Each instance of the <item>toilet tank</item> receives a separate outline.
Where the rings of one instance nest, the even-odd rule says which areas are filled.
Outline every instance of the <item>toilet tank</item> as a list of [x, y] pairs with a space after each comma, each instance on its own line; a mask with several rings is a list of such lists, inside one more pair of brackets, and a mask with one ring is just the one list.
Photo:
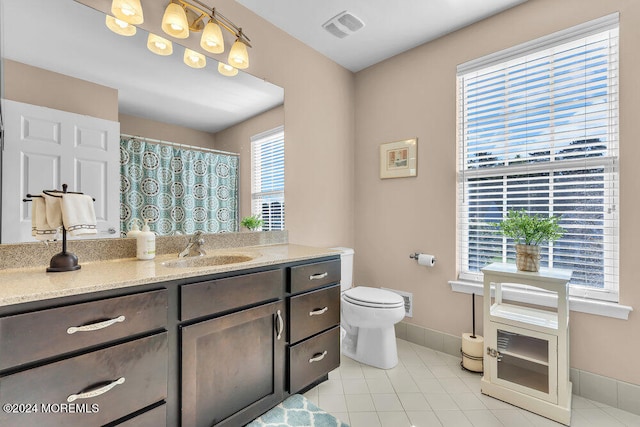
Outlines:
[[342, 247], [334, 247], [333, 250], [340, 251], [341, 263], [341, 291], [344, 291], [352, 287], [353, 281], [353, 262], [354, 250], [350, 248]]

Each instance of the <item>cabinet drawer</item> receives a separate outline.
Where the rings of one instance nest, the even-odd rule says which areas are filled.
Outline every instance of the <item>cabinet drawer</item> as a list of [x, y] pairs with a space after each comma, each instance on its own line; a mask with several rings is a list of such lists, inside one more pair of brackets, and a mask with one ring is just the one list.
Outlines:
[[126, 421], [117, 424], [118, 427], [166, 427], [167, 423], [166, 404], [162, 404], [135, 417], [131, 418]]
[[283, 273], [281, 269], [267, 271], [190, 284], [181, 287], [181, 320], [184, 321], [259, 303], [265, 301], [281, 298], [283, 293]]
[[320, 287], [325, 285], [339, 282], [341, 277], [341, 263], [339, 259], [302, 265], [300, 266], [290, 267], [289, 293], [295, 293], [305, 291]]
[[340, 348], [339, 325], [328, 331], [295, 345], [289, 348], [289, 392], [293, 393], [297, 392], [317, 379], [336, 368], [340, 365]]
[[[163, 290], [149, 292], [66, 306], [0, 318], [0, 370], [62, 354], [129, 336], [165, 327], [167, 323], [167, 291]], [[84, 326], [87, 330], [80, 328], [75, 330], [70, 328]]]
[[167, 332], [132, 341], [0, 378], [0, 393], [3, 403], [33, 403], [39, 405], [37, 413], [20, 414], [0, 412], [0, 423], [3, 427], [20, 426], [98, 426], [120, 418], [166, 398], [167, 394]]
[[289, 337], [291, 344], [336, 325], [340, 324], [340, 285], [335, 285], [331, 287], [302, 294], [290, 298], [290, 302], [289, 311], [290, 315], [289, 328]]

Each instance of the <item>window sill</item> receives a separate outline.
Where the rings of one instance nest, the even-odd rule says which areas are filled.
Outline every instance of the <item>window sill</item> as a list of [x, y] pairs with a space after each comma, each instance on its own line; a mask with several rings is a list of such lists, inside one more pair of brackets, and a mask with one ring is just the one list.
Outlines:
[[[573, 311], [614, 318], [628, 320], [628, 315], [633, 309], [632, 307], [610, 302], [571, 296], [569, 298], [569, 309]], [[503, 288], [503, 298], [522, 303], [534, 304], [546, 307], [556, 307], [556, 302], [557, 298], [552, 295], [534, 291], [509, 288]], [[483, 295], [483, 284], [479, 282], [454, 280], [449, 281], [452, 291], [470, 294]]]

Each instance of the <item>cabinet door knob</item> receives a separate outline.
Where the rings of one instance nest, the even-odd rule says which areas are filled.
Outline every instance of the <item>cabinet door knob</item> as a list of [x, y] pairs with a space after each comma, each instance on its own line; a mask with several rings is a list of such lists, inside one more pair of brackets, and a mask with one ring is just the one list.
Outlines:
[[325, 273], [311, 275], [309, 276], [309, 280], [319, 280], [324, 278], [328, 276], [328, 272], [323, 272]]
[[121, 316], [111, 319], [86, 325], [69, 327], [67, 330], [67, 334], [73, 334], [77, 332], [84, 332], [100, 330], [110, 326], [116, 323], [124, 322], [126, 318], [122, 314]]
[[321, 315], [328, 311], [328, 307], [326, 306], [321, 309], [317, 309], [309, 312], [309, 316], [312, 316]]
[[105, 393], [112, 389], [116, 386], [125, 383], [125, 377], [122, 377], [102, 387], [96, 389], [81, 393], [76, 394], [72, 394], [67, 397], [67, 402], [71, 403], [72, 402], [78, 399], [86, 399], [96, 397]]
[[314, 355], [313, 357], [309, 359], [309, 363], [312, 363], [317, 362], [323, 360], [326, 355], [327, 355], [327, 351], [325, 350], [324, 352], [315, 354]]

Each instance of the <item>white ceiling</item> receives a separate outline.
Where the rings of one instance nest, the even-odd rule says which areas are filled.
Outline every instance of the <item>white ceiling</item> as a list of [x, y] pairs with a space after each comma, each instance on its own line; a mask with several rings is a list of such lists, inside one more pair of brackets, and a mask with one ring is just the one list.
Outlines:
[[[349, 70], [356, 72], [376, 63], [429, 41], [522, 3], [527, 0], [313, 0], [235, 0], [291, 35]], [[361, 19], [366, 24], [362, 29], [342, 39], [335, 37], [321, 27], [323, 23], [345, 10]]]
[[139, 28], [134, 37], [118, 36], [106, 28], [104, 14], [72, 0], [0, 0], [2, 32], [2, 57], [118, 89], [119, 111], [123, 113], [209, 132], [216, 132], [283, 103], [284, 91], [279, 87], [242, 72], [234, 77], [224, 77], [218, 73], [216, 60], [209, 59], [206, 68], [196, 70], [185, 65], [182, 60], [184, 49], [175, 42], [173, 56], [163, 57], [153, 54], [146, 47], [147, 32]]

